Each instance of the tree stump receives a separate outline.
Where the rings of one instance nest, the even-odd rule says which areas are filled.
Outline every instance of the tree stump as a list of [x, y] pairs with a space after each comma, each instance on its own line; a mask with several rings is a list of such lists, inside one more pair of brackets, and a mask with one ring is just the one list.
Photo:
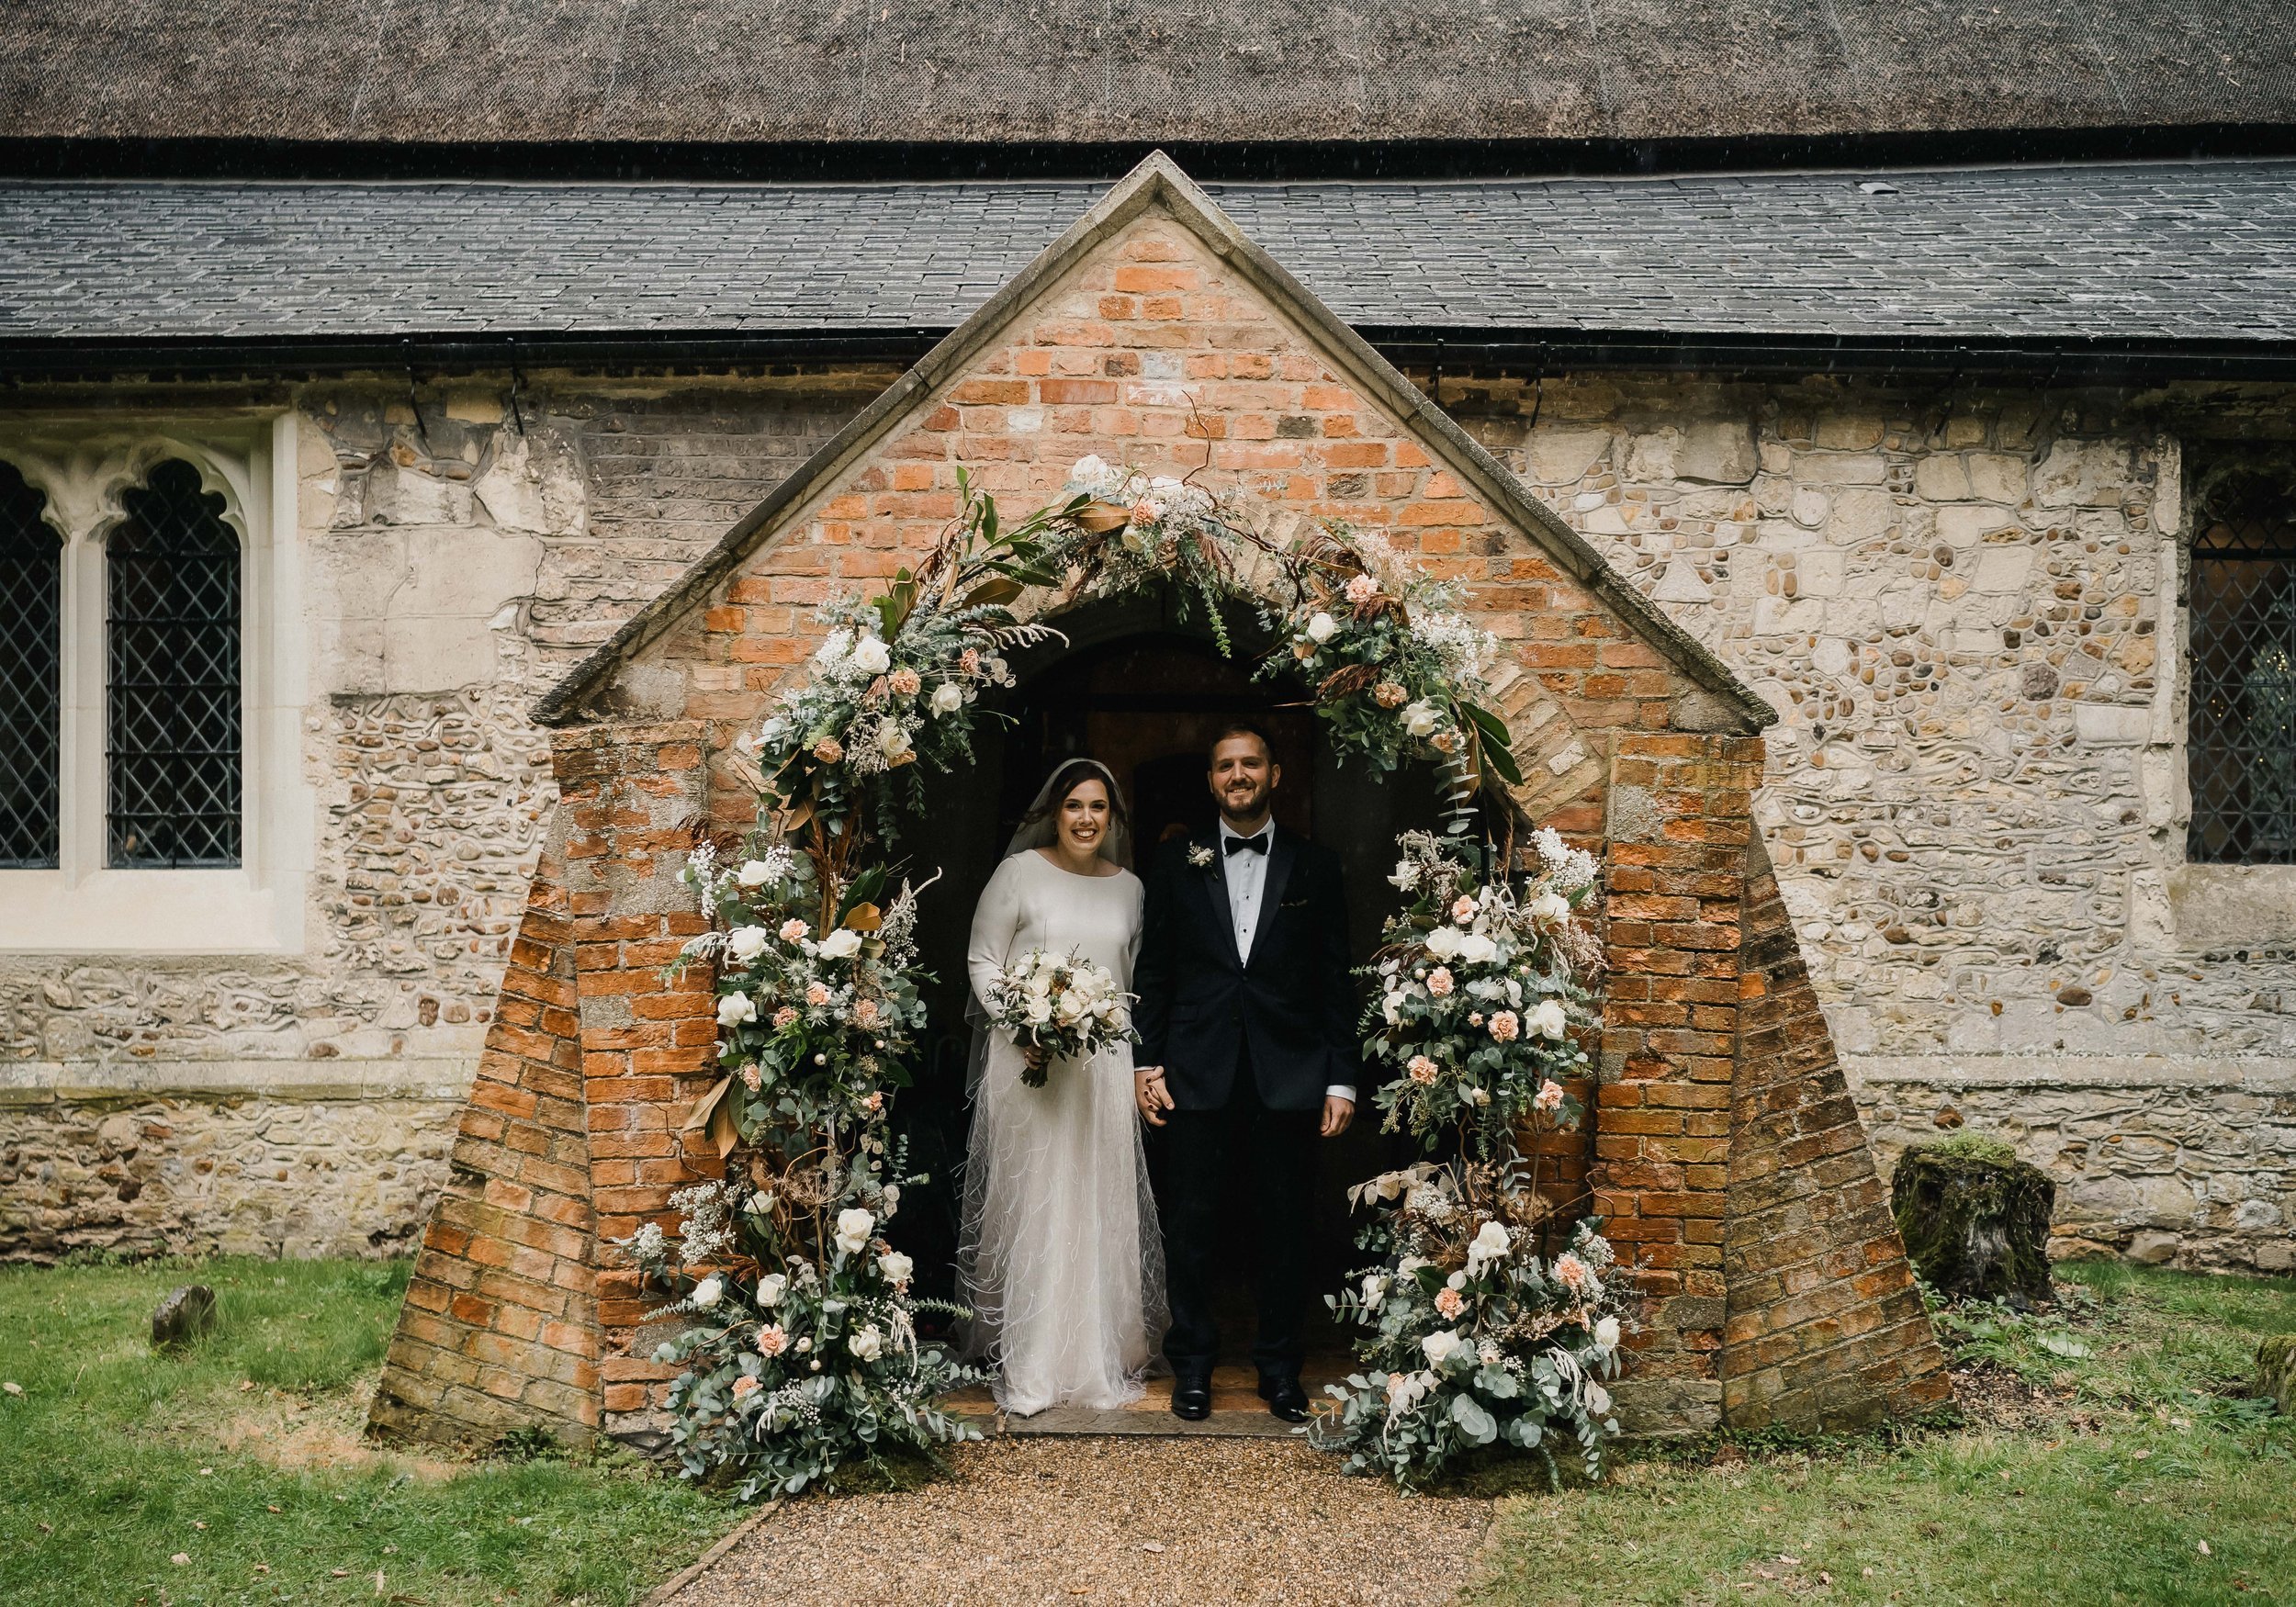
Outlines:
[[1899, 1160], [1892, 1178], [1892, 1212], [1909, 1255], [1923, 1279], [1950, 1298], [2002, 1298], [2040, 1304], [2053, 1298], [2047, 1248], [2054, 1205], [2054, 1184], [2040, 1168], [2019, 1161], [2010, 1146], [2000, 1140], [1960, 1134], [1941, 1142], [1907, 1149]]
[[2257, 1351], [2257, 1396], [2272, 1398], [2282, 1415], [2296, 1416], [2296, 1335], [2284, 1334], [2268, 1337], [2260, 1343]]
[[211, 1287], [196, 1284], [174, 1288], [158, 1304], [152, 1320], [152, 1344], [155, 1350], [169, 1350], [186, 1343], [213, 1328], [216, 1298]]

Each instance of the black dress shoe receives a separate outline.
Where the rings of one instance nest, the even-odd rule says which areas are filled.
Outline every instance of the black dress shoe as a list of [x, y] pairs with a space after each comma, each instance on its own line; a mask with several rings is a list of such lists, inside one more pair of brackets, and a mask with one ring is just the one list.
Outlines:
[[1211, 1396], [1209, 1379], [1181, 1377], [1175, 1380], [1169, 1407], [1174, 1414], [1184, 1421], [1195, 1422], [1206, 1419], [1211, 1411]]
[[1297, 1377], [1262, 1377], [1257, 1391], [1266, 1401], [1272, 1415], [1286, 1422], [1298, 1423], [1306, 1422], [1309, 1415], [1309, 1401], [1303, 1388]]

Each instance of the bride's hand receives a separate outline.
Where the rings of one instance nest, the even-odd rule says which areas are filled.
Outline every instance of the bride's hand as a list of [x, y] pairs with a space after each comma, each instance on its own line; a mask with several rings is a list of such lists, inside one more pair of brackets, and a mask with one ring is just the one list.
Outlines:
[[1135, 1069], [1135, 1102], [1143, 1118], [1152, 1126], [1159, 1128], [1166, 1124], [1163, 1113], [1176, 1107], [1165, 1084], [1163, 1067], [1156, 1066]]

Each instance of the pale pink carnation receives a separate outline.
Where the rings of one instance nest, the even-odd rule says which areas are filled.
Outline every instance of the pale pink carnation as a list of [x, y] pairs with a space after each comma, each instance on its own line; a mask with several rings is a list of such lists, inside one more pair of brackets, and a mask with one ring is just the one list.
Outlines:
[[732, 1398], [738, 1401], [758, 1391], [761, 1387], [760, 1381], [752, 1376], [743, 1375], [734, 1381], [731, 1390]]
[[767, 1325], [760, 1330], [756, 1338], [756, 1347], [760, 1353], [769, 1357], [779, 1355], [786, 1349], [789, 1343], [787, 1335], [780, 1325]]
[[772, 1018], [772, 1023], [776, 1030], [785, 1030], [798, 1020], [800, 1013], [794, 1006], [785, 1005], [776, 1010]]
[[1407, 1066], [1408, 1074], [1412, 1081], [1424, 1084], [1435, 1081], [1439, 1070], [1438, 1064], [1426, 1055], [1418, 1055], [1412, 1058]]
[[884, 1105], [884, 1096], [882, 1091], [872, 1091], [861, 1102], [865, 1108], [872, 1113], [880, 1111]]
[[894, 694], [905, 696], [915, 695], [921, 688], [921, 679], [916, 670], [906, 666], [894, 669], [887, 679], [887, 683]]
[[1460, 1291], [1447, 1287], [1437, 1293], [1434, 1303], [1439, 1314], [1447, 1320], [1457, 1319], [1466, 1307], [1466, 1301]]
[[823, 764], [835, 764], [840, 762], [844, 757], [844, 750], [840, 742], [833, 736], [824, 736], [812, 749], [813, 756]]
[[810, 930], [808, 924], [802, 919], [793, 918], [784, 923], [779, 929], [779, 936], [782, 941], [793, 944], [805, 938]]
[[852, 1012], [852, 1017], [856, 1025], [865, 1028], [873, 1027], [879, 1019], [879, 1008], [874, 1000], [862, 998], [855, 1002]]
[[1381, 708], [1390, 709], [1400, 706], [1410, 699], [1408, 691], [1400, 684], [1388, 680], [1376, 683], [1373, 689], [1374, 701]]
[[1584, 1294], [1594, 1285], [1593, 1271], [1573, 1253], [1566, 1252], [1556, 1259], [1553, 1264], [1553, 1270], [1558, 1279], [1568, 1288], [1575, 1292]]
[[1432, 972], [1425, 982], [1430, 995], [1438, 997], [1447, 996], [1453, 990], [1455, 981], [1447, 967], [1438, 967]]
[[1520, 1019], [1514, 1011], [1501, 1011], [1491, 1017], [1489, 1026], [1489, 1031], [1493, 1039], [1500, 1042], [1513, 1042], [1518, 1038], [1520, 1030]]
[[815, 982], [808, 984], [806, 992], [806, 1001], [809, 1006], [817, 1006], [826, 1005], [829, 1000], [830, 991], [825, 983]]
[[1452, 918], [1458, 925], [1468, 926], [1471, 924], [1477, 912], [1477, 905], [1472, 897], [1463, 894], [1455, 901], [1451, 908]]
[[1543, 1081], [1535, 1097], [1534, 1106], [1539, 1111], [1550, 1114], [1559, 1109], [1565, 1097], [1565, 1092], [1561, 1085], [1551, 1080]]
[[1379, 594], [1379, 583], [1369, 575], [1357, 575], [1348, 581], [1345, 588], [1345, 594], [1349, 601], [1359, 605], [1368, 601]]
[[967, 646], [961, 655], [958, 665], [963, 673], [970, 675], [978, 673], [981, 664], [980, 655], [976, 649]]
[[753, 1093], [758, 1091], [761, 1084], [761, 1074], [759, 1067], [754, 1062], [741, 1066], [739, 1073], [740, 1079], [748, 1089]]

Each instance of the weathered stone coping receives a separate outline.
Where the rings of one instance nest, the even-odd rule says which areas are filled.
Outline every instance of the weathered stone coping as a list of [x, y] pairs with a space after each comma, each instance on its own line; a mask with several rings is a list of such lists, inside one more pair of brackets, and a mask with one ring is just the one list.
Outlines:
[[[234, 1101], [258, 1098], [303, 1102], [415, 1101], [457, 1104], [468, 1096], [476, 1068], [476, 1055], [359, 1061], [248, 1060], [136, 1061], [115, 1062], [17, 1062], [0, 1067], [0, 1108], [140, 1102], [160, 1097], [202, 1101]], [[322, 1067], [340, 1075], [314, 1075]]]
[[1853, 1086], [1919, 1085], [1956, 1090], [1980, 1088], [2242, 1088], [2262, 1093], [2296, 1093], [2296, 1056], [2218, 1057], [2048, 1055], [2044, 1056], [1943, 1056], [1908, 1057], [1843, 1056], [1843, 1065]]

